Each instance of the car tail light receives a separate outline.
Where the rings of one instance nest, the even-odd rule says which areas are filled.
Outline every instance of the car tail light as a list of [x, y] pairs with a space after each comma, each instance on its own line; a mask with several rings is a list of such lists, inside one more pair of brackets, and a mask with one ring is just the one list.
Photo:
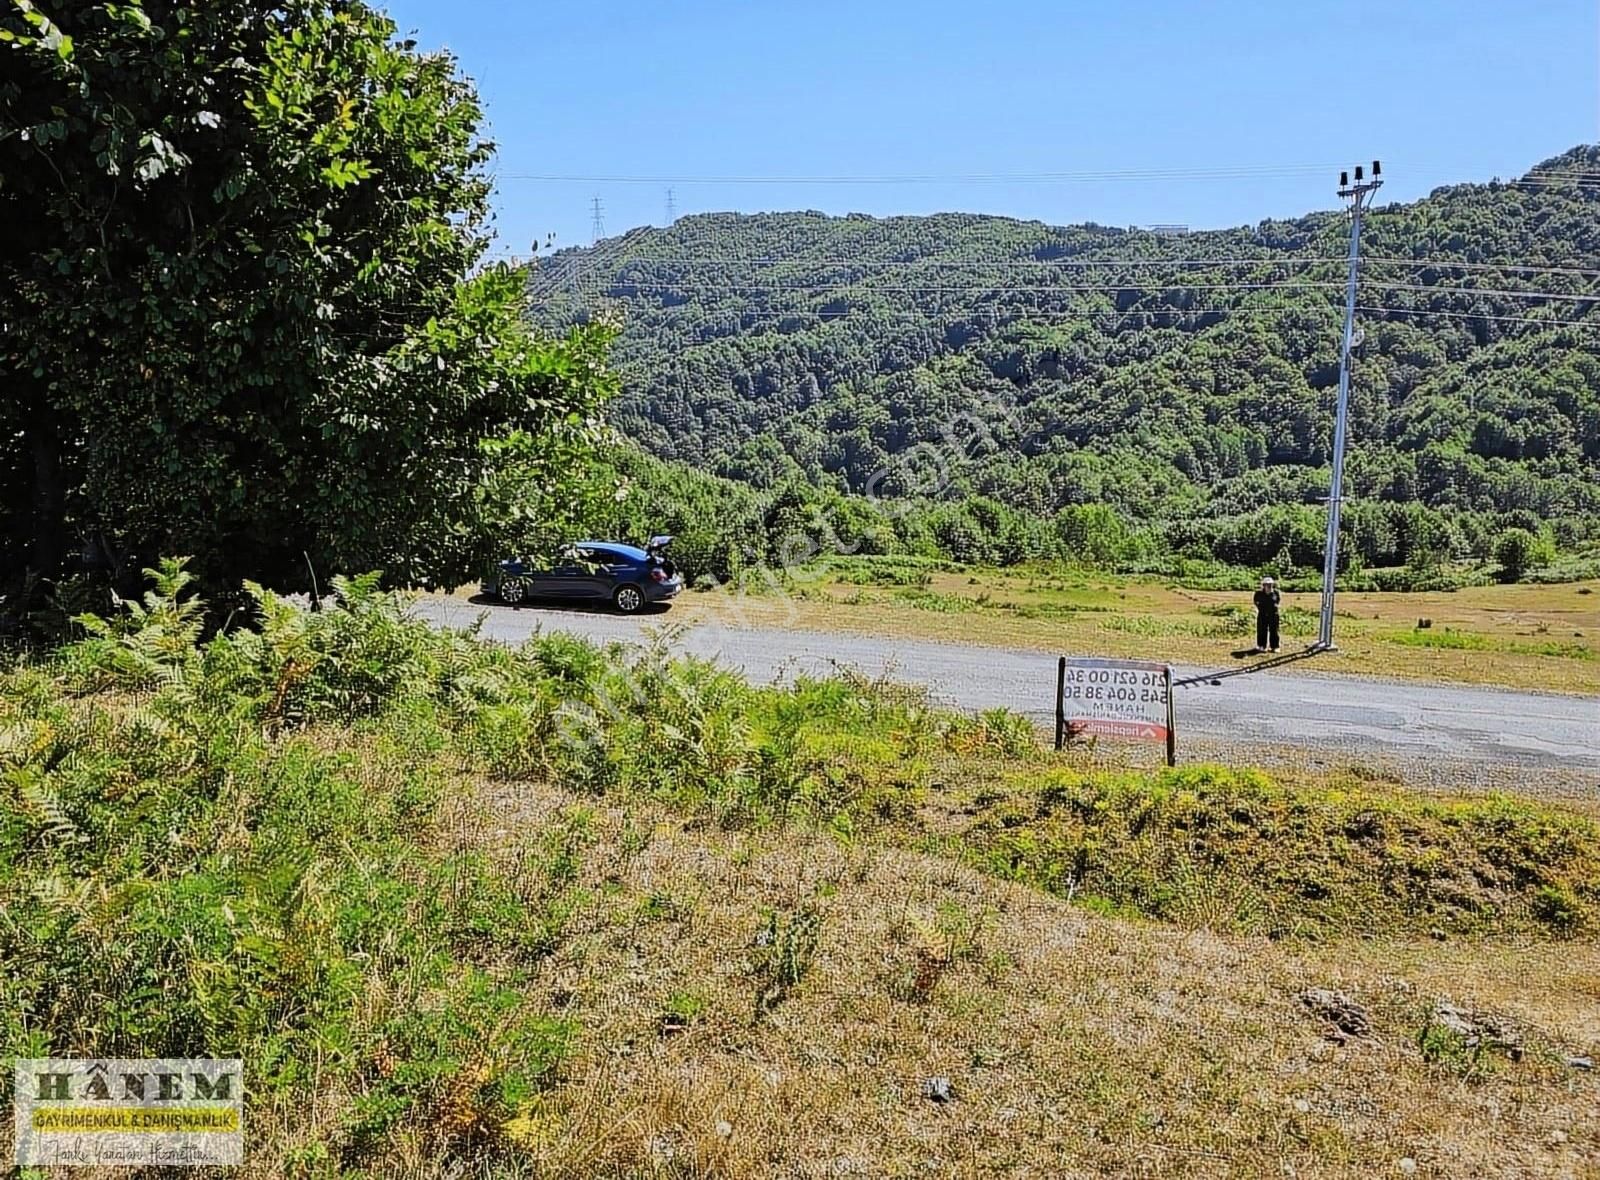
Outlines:
[[666, 572], [660, 567], [655, 567], [650, 570], [650, 576], [652, 580], [658, 583], [664, 582], [668, 576]]

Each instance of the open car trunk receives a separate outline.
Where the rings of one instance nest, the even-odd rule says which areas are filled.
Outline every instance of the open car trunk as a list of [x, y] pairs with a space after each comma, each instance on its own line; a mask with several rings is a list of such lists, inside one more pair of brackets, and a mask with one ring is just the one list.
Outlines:
[[646, 545], [646, 552], [654, 564], [660, 567], [668, 579], [676, 574], [675, 567], [666, 552], [674, 537], [670, 536], [653, 536]]

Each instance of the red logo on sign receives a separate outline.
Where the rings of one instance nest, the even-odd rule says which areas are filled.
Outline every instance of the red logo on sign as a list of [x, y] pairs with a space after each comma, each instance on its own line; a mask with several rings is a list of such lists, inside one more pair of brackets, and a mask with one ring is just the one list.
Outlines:
[[1165, 741], [1168, 735], [1166, 727], [1144, 722], [1133, 722], [1089, 718], [1085, 719], [1068, 719], [1068, 727], [1073, 734], [1090, 734], [1109, 737], [1128, 738], [1156, 741]]

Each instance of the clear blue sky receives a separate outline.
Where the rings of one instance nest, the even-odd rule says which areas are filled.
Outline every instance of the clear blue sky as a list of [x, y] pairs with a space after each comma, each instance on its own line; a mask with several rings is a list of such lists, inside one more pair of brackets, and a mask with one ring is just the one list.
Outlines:
[[1593, 0], [963, 0], [701, 0], [537, 3], [526, 0], [391, 0], [389, 13], [426, 48], [449, 47], [481, 88], [499, 149], [498, 232], [509, 249], [555, 232], [558, 246], [589, 242], [591, 197], [601, 197], [607, 234], [664, 221], [667, 182], [511, 180], [510, 174], [671, 177], [679, 212], [791, 209], [887, 214], [969, 209], [1064, 223], [1234, 225], [1335, 206], [1333, 171], [1174, 181], [837, 184], [704, 182], [703, 177], [940, 176], [1280, 166], [1384, 160], [1385, 199], [1411, 199], [1442, 183], [1512, 175], [1577, 143], [1600, 140], [1600, 4]]

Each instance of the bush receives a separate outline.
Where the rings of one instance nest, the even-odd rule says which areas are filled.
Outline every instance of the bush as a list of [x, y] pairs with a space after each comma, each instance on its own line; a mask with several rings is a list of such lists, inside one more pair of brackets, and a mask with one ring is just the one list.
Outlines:
[[[1051, 771], [1028, 718], [998, 709], [969, 719], [938, 715], [919, 691], [851, 674], [756, 688], [715, 665], [672, 656], [668, 633], [643, 649], [601, 648], [564, 636], [538, 637], [518, 650], [428, 628], [370, 579], [339, 580], [324, 610], [310, 613], [255, 589], [256, 627], [201, 639], [179, 562], [157, 569], [151, 592], [117, 618], [84, 617], [87, 637], [47, 663], [0, 672], [0, 1051], [0, 1055], [228, 1055], [250, 1059], [256, 1100], [282, 1111], [330, 1093], [350, 1097], [324, 1135], [342, 1170], [360, 1172], [378, 1144], [401, 1137], [452, 1166], [487, 1144], [559, 1074], [581, 1031], [541, 1002], [540, 963], [583, 930], [610, 866], [590, 865], [591, 813], [581, 808], [489, 818], [474, 793], [487, 775], [667, 801], [704, 824], [805, 823], [847, 840], [866, 825], [915, 819], [941, 757], [989, 757], [1027, 764], [952, 841], [988, 870], [1066, 893], [1104, 910], [1208, 927], [1317, 935], [1433, 927], [1587, 936], [1600, 909], [1600, 837], [1591, 821], [1509, 798], [1450, 803], [1366, 791], [1291, 790], [1259, 774], [1200, 767], [1141, 775]], [[765, 915], [750, 952], [757, 1013], [766, 1014], [801, 985], [816, 956], [822, 912], [803, 905]], [[958, 913], [945, 938], [908, 962], [897, 992], [923, 1003], [972, 935]]]
[[1554, 548], [1548, 538], [1523, 528], [1513, 527], [1505, 530], [1495, 539], [1493, 550], [1494, 559], [1501, 567], [1502, 580], [1513, 582], [1520, 581], [1533, 568], [1547, 564], [1554, 559]]
[[1115, 509], [1103, 504], [1084, 504], [1065, 507], [1055, 517], [1055, 529], [1062, 553], [1067, 561], [1111, 569], [1125, 556], [1130, 547], [1129, 528]]
[[1585, 916], [1584, 908], [1571, 889], [1556, 885], [1544, 885], [1537, 890], [1531, 901], [1531, 910], [1535, 919], [1555, 933], [1568, 936], [1584, 926]]

